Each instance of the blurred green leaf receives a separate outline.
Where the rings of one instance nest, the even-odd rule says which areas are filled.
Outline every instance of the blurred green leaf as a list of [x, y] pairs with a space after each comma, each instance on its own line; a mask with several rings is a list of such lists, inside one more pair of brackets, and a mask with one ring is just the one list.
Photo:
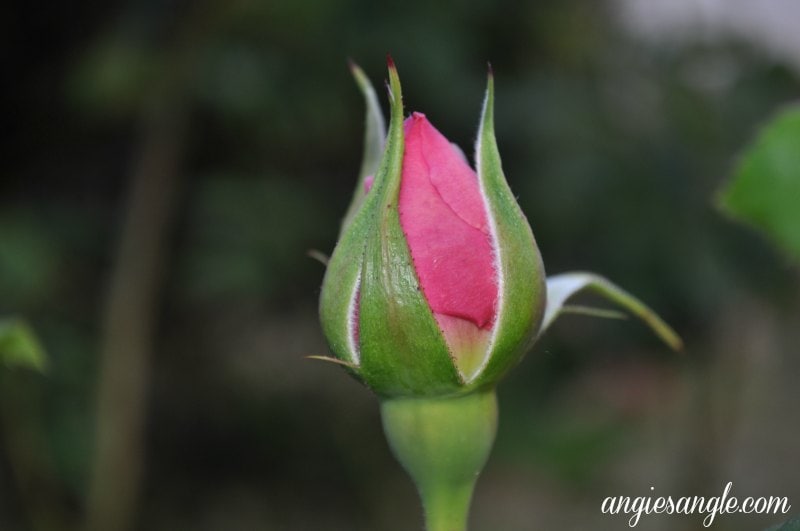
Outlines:
[[800, 531], [800, 518], [794, 518], [784, 523], [773, 526], [764, 531]]
[[720, 206], [734, 217], [756, 227], [767, 235], [777, 245], [793, 254], [795, 258], [800, 259], [800, 171], [800, 106], [793, 106], [780, 113], [767, 124], [755, 140], [745, 151], [732, 180], [720, 194]]
[[44, 371], [46, 367], [46, 360], [44, 351], [34, 333], [24, 321], [14, 318], [0, 319], [0, 363], [5, 366], [30, 368], [40, 371]]

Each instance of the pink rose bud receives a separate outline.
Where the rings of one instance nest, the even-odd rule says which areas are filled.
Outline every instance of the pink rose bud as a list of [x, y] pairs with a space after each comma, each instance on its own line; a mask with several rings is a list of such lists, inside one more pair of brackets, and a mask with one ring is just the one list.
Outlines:
[[407, 241], [420, 286], [451, 351], [462, 369], [474, 364], [486, 347], [495, 317], [498, 281], [494, 265], [495, 255], [483, 197], [480, 191], [478, 177], [454, 146], [420, 113], [414, 113], [405, 122], [405, 143], [399, 199], [400, 224]]
[[[374, 93], [362, 72], [354, 66], [354, 73], [367, 99], [368, 126], [365, 159], [357, 188], [325, 276], [320, 305], [322, 324], [333, 353], [361, 380], [383, 397], [449, 395], [494, 385], [510, 366], [517, 362], [539, 329], [545, 302], [544, 272], [541, 258], [529, 226], [505, 181], [494, 136], [493, 113], [493, 82], [490, 76], [476, 147], [476, 172], [461, 153], [421, 113], [414, 113], [404, 121], [400, 82], [393, 64], [389, 64], [391, 118], [388, 135], [384, 138]], [[379, 161], [374, 155], [376, 146], [385, 146]]]

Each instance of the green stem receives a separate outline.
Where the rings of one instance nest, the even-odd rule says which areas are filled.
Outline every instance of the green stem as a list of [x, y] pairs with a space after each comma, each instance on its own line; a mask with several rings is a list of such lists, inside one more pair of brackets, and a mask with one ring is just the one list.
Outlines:
[[476, 478], [461, 485], [445, 486], [420, 491], [425, 513], [426, 527], [428, 531], [463, 531], [467, 529], [467, 523], [471, 499], [474, 488]]
[[415, 482], [424, 506], [427, 531], [466, 531], [470, 502], [476, 481], [490, 453], [497, 427], [497, 405], [495, 391], [491, 390], [454, 397], [383, 399], [381, 408], [384, 430], [393, 453]]

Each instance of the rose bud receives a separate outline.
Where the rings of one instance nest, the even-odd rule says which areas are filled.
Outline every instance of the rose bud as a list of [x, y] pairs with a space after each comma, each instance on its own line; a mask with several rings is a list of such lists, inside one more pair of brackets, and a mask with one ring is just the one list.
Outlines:
[[530, 228], [503, 176], [493, 128], [493, 77], [489, 78], [476, 144], [476, 171], [471, 168], [463, 155], [421, 113], [414, 113], [404, 121], [400, 82], [395, 67], [389, 62], [391, 117], [387, 136], [374, 92], [359, 68], [351, 67], [367, 103], [366, 152], [359, 179], [323, 282], [320, 305], [322, 328], [336, 359], [381, 397], [381, 422], [393, 453], [413, 478], [422, 498], [428, 531], [465, 531], [473, 486], [490, 452], [497, 426], [496, 383], [558, 316], [566, 312], [612, 317], [619, 313], [565, 304], [575, 293], [590, 290], [641, 317], [670, 347], [681, 348], [681, 340], [673, 330], [639, 300], [598, 275], [578, 271], [545, 279], [541, 257]]
[[385, 150], [377, 168], [365, 165], [343, 232], [331, 258], [323, 284], [320, 308], [321, 320], [332, 351], [360, 379], [381, 396], [431, 396], [452, 394], [493, 385], [522, 355], [537, 331], [544, 313], [545, 279], [541, 257], [532, 232], [504, 178], [494, 134], [493, 113], [493, 83], [490, 75], [476, 146], [476, 172], [471, 168], [461, 153], [422, 114], [414, 113], [404, 121], [400, 82], [395, 67], [390, 63], [391, 120]]

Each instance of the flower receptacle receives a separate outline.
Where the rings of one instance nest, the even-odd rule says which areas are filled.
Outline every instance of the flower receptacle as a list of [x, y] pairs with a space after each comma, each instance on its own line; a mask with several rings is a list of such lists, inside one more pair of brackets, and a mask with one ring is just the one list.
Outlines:
[[465, 529], [472, 495], [476, 481], [487, 460], [495, 438], [498, 415], [496, 393], [492, 390], [453, 397], [427, 398], [404, 398], [384, 399], [380, 405], [384, 430], [393, 453], [415, 482], [421, 496], [428, 531], [461, 531]]

